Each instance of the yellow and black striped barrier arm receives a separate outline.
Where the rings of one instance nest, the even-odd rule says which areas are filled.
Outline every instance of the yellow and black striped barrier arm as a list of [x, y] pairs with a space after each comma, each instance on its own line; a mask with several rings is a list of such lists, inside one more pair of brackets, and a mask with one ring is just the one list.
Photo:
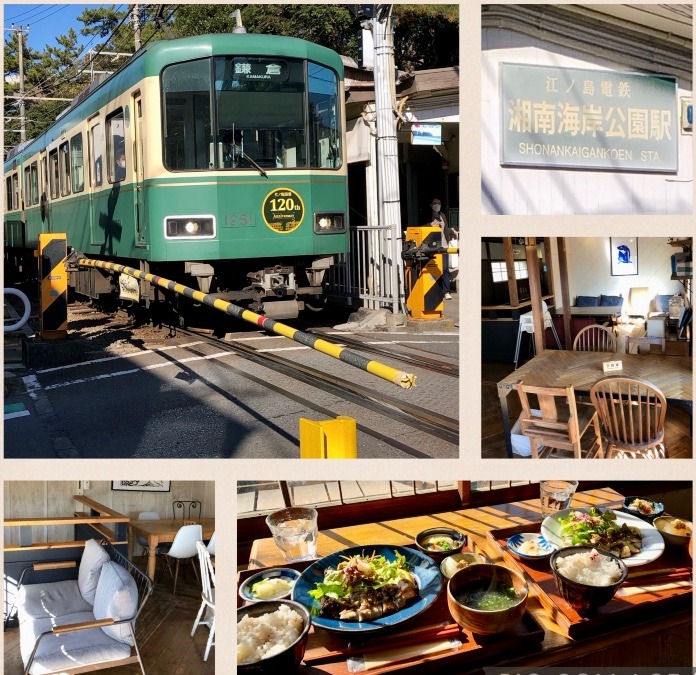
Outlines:
[[79, 266], [99, 268], [112, 272], [125, 274], [148, 282], [214, 308], [234, 317], [259, 326], [268, 331], [273, 332], [328, 355], [348, 364], [361, 369], [400, 386], [405, 389], [415, 386], [416, 376], [364, 357], [345, 348], [248, 310], [221, 299], [212, 297], [207, 294], [159, 276], [119, 264], [84, 258], [80, 258], [76, 261]]

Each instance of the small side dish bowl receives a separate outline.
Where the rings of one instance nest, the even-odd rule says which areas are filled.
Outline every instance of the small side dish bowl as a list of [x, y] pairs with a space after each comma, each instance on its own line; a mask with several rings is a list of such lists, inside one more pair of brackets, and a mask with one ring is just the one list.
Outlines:
[[625, 512], [638, 517], [651, 523], [657, 517], [664, 513], [664, 504], [642, 497], [630, 496], [625, 498], [621, 509]]
[[[252, 603], [237, 609], [237, 672], [247, 675], [271, 675], [295, 673], [304, 657], [311, 625], [311, 617], [308, 610], [302, 604], [289, 600], [276, 600]], [[284, 606], [299, 615], [299, 621], [293, 615], [293, 620], [297, 620], [299, 634], [293, 638], [283, 634], [290, 627], [284, 623], [285, 617], [274, 614]], [[250, 619], [252, 624], [264, 621], [263, 625], [247, 625]], [[285, 636], [285, 644], [277, 644]], [[266, 620], [261, 619], [268, 615]]]
[[457, 530], [446, 527], [434, 527], [422, 531], [416, 535], [415, 542], [420, 551], [434, 560], [440, 562], [446, 557], [460, 552], [467, 542], [467, 536]]
[[296, 581], [300, 576], [300, 572], [291, 568], [271, 568], [259, 572], [247, 578], [239, 587], [239, 594], [242, 599], [249, 602], [255, 602], [288, 598]]
[[522, 559], [531, 561], [548, 559], [556, 549], [540, 533], [525, 532], [518, 533], [509, 537], [506, 543], [509, 550], [515, 555]]
[[[592, 613], [609, 602], [628, 575], [628, 569], [625, 563], [614, 554], [587, 546], [571, 546], [557, 550], [551, 557], [550, 564], [559, 593], [568, 604], [580, 613]], [[572, 555], [577, 557], [568, 560]]]
[[459, 626], [474, 633], [488, 635], [504, 632], [518, 623], [524, 615], [528, 594], [528, 585], [522, 575], [502, 565], [496, 564], [474, 564], [456, 572], [454, 576], [449, 580], [447, 588], [447, 602], [450, 613]]
[[440, 569], [444, 577], [448, 579], [452, 577], [459, 570], [467, 567], [473, 564], [483, 564], [487, 563], [486, 559], [482, 556], [478, 554], [470, 552], [461, 552], [445, 557], [440, 564]]
[[670, 516], [660, 516], [653, 521], [654, 527], [660, 532], [666, 543], [675, 546], [688, 546], [692, 535], [692, 522], [687, 520]]

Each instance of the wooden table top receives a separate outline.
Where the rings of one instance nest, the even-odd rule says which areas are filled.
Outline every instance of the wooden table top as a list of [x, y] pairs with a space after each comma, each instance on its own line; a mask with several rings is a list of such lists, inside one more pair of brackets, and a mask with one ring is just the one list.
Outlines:
[[512, 389], [521, 379], [525, 384], [537, 386], [574, 386], [576, 391], [588, 392], [597, 381], [605, 376], [602, 365], [606, 360], [622, 360], [623, 372], [615, 374], [631, 377], [636, 377], [652, 383], [661, 389], [668, 401], [677, 402], [689, 402], [693, 401], [692, 361], [691, 357], [672, 356], [657, 354], [617, 354], [560, 350], [544, 350], [498, 383], [498, 389]]
[[[319, 531], [317, 556], [322, 557], [351, 546], [378, 544], [405, 545], [412, 544], [417, 533], [425, 528], [437, 526], [452, 526], [468, 534], [468, 548], [481, 552], [493, 562], [504, 562], [501, 550], [486, 534], [491, 530], [541, 521], [539, 498], [524, 501], [372, 523]], [[684, 643], [678, 655], [665, 657], [670, 661], [681, 662], [691, 650], [685, 636], [691, 637], [691, 611], [679, 612], [661, 618], [658, 624], [651, 622], [627, 626], [618, 626], [588, 640], [571, 640], [564, 629], [557, 624], [535, 596], [531, 595], [526, 608], [545, 631], [542, 645], [527, 654], [517, 654], [509, 656], [509, 662], [529, 669], [545, 665], [580, 665], [587, 662], [588, 655], [597, 654], [598, 664], [602, 664], [604, 651], [616, 650], [619, 656], [609, 656], [627, 663], [639, 647], [649, 641], [651, 645], [661, 645], [678, 633]], [[271, 537], [254, 541], [250, 556], [249, 569], [285, 565], [285, 560]], [[619, 508], [624, 497], [610, 488], [575, 493], [571, 503], [573, 507], [596, 506]], [[454, 668], [447, 671], [457, 675], [471, 672], [469, 668]]]
[[[146, 536], [151, 534], [155, 534], [159, 536], [174, 535], [183, 525], [188, 523], [181, 519], [162, 519], [158, 520], [131, 520], [129, 526], [133, 531]], [[215, 518], [201, 518], [195, 520], [195, 524], [201, 524], [204, 537], [210, 537], [215, 528]]]
[[[486, 536], [489, 530], [541, 520], [540, 501], [536, 499], [486, 507], [464, 509], [457, 511], [378, 522], [319, 531], [317, 546], [317, 557], [322, 557], [351, 546], [385, 544], [404, 546], [414, 543], [416, 534], [427, 528], [439, 526], [453, 527], [467, 534], [471, 542], [491, 559], [501, 560], [500, 552], [491, 546]], [[257, 568], [283, 565], [286, 561], [271, 537], [253, 541], [248, 568]], [[576, 494], [571, 506], [619, 506], [624, 498], [612, 489], [599, 489]], [[321, 527], [321, 512], [318, 520]]]

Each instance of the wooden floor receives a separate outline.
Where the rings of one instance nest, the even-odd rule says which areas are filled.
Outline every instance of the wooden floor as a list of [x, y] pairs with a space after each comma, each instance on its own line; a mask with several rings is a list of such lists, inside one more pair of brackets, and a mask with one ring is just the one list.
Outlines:
[[[482, 458], [506, 458], [507, 454], [500, 406], [496, 383], [513, 373], [513, 364], [482, 363]], [[665, 443], [670, 458], [693, 458], [693, 440], [691, 436], [691, 417], [684, 408], [676, 406], [668, 406], [665, 433]], [[514, 391], [507, 398], [511, 426], [521, 413], [519, 398]]]
[[[136, 636], [147, 675], [212, 675], [215, 671], [215, 646], [211, 647], [207, 663], [202, 660], [209, 634], [207, 626], [200, 626], [192, 639], [190, 635], [201, 600], [200, 589], [190, 565], [186, 565], [186, 575], [182, 580], [183, 564], [180, 570], [176, 596], [172, 595], [172, 580], [168, 573], [159, 567], [159, 560], [154, 592], [146, 604], [136, 624]], [[4, 632], [4, 675], [22, 675], [23, 671], [19, 648], [19, 629], [11, 628]], [[107, 675], [142, 675], [139, 666], [135, 664], [106, 670]]]

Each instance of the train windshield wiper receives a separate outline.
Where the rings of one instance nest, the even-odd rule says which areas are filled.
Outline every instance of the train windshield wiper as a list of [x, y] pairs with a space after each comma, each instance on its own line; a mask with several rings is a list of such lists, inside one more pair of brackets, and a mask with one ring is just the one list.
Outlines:
[[245, 159], [251, 164], [259, 171], [261, 175], [268, 179], [268, 175], [262, 167], [254, 160], [242, 150], [240, 150], [241, 156]]

